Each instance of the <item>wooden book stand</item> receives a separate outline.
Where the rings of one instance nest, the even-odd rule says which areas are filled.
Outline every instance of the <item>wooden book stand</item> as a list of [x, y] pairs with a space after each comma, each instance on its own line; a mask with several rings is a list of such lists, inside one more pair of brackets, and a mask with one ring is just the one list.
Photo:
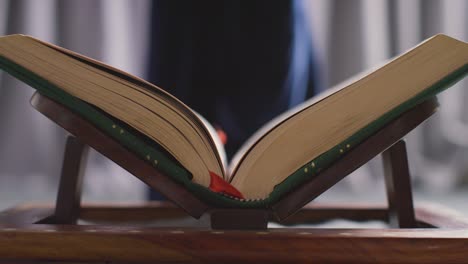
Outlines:
[[[400, 263], [451, 263], [468, 261], [466, 254], [468, 247], [468, 221], [446, 216], [437, 211], [413, 207], [409, 170], [405, 144], [402, 138], [434, 113], [438, 105], [436, 99], [428, 100], [403, 114], [347, 153], [330, 167], [267, 209], [239, 209], [217, 208], [203, 202], [145, 161], [140, 159], [91, 124], [62, 105], [46, 97], [36, 93], [31, 100], [33, 107], [72, 134], [67, 140], [56, 206], [19, 206], [0, 214], [0, 260], [116, 262], [255, 262], [300, 261], [313, 260], [317, 262]], [[167, 197], [172, 203], [167, 202], [130, 206], [92, 206], [80, 204], [82, 177], [88, 146], [92, 147]], [[388, 200], [388, 207], [305, 205], [381, 152], [383, 156], [385, 177]], [[394, 229], [309, 229], [283, 228], [267, 229], [268, 222], [277, 222], [287, 225], [322, 222], [333, 218], [343, 218], [357, 221], [380, 220], [389, 222]], [[189, 215], [198, 219], [205, 213], [209, 214], [211, 227], [171, 228], [140, 226], [131, 223], [161, 219], [169, 220]], [[78, 220], [113, 223], [113, 225], [76, 225]]]

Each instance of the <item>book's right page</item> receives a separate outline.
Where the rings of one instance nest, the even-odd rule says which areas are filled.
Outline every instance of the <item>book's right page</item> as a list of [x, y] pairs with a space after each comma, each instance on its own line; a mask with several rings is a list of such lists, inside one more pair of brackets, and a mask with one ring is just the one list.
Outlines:
[[284, 183], [292, 181], [298, 173], [311, 176], [327, 166], [354, 146], [405, 111], [439, 92], [466, 74], [468, 62], [468, 44], [443, 35], [437, 35], [363, 78], [341, 89], [314, 99], [312, 104], [275, 123], [271, 123], [265, 130], [272, 129], [261, 135], [259, 140], [250, 144], [234, 170], [231, 183], [250, 199], [261, 199], [272, 198], [270, 194]]
[[361, 79], [388, 63], [391, 60], [387, 60], [371, 68], [361, 72], [353, 76], [348, 79], [337, 84], [332, 87], [327, 89], [307, 100], [282, 113], [266, 123], [247, 139], [231, 159], [228, 165], [228, 174], [231, 175], [230, 180], [232, 180], [232, 173], [239, 163], [243, 157], [253, 145], [269, 132], [286, 120], [296, 114], [310, 106], [320, 101], [344, 88]]

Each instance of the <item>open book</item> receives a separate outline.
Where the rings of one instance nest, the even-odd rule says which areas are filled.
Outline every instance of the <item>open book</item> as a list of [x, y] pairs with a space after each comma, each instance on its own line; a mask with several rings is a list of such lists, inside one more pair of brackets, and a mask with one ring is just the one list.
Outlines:
[[186, 105], [163, 90], [147, 82], [87, 57], [30, 37], [21, 35], [0, 37], [0, 67], [52, 99], [61, 103], [76, 112], [140, 157], [146, 160], [204, 199], [217, 199], [222, 196], [226, 203], [238, 203], [267, 204], [279, 198], [318, 173], [400, 114], [438, 93], [466, 75], [468, 71], [468, 44], [443, 35], [434, 36], [380, 68], [347, 85], [318, 96], [272, 120], [251, 137], [229, 163], [225, 162], [223, 148], [211, 126]]

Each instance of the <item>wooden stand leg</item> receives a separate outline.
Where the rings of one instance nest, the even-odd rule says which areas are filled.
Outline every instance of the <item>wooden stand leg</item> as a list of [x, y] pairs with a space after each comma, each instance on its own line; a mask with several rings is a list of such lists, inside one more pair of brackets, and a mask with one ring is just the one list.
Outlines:
[[409, 228], [416, 227], [411, 187], [411, 182], [407, 157], [406, 146], [405, 141], [401, 140], [382, 153], [383, 158], [385, 182], [386, 186], [388, 202], [389, 222], [392, 227]]
[[81, 197], [82, 183], [82, 179], [89, 147], [81, 142], [75, 137], [70, 135], [67, 139], [66, 144], [60, 182], [56, 203], [55, 212], [53, 216], [42, 221], [42, 223], [55, 224], [75, 224], [79, 214]]

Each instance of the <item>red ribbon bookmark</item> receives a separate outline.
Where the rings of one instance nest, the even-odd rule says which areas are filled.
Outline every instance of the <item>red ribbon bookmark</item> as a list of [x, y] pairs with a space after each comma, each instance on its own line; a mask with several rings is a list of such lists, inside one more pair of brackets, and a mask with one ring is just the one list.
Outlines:
[[234, 187], [219, 176], [216, 174], [210, 171], [209, 173], [210, 173], [211, 180], [209, 188], [213, 191], [219, 193], [223, 193], [237, 198], [244, 199], [243, 195]]

